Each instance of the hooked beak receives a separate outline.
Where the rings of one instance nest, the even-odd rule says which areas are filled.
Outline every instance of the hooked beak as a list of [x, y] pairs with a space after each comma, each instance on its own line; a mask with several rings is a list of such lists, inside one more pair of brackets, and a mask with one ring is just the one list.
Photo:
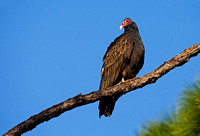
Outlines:
[[124, 27], [121, 25], [120, 28], [120, 30]]

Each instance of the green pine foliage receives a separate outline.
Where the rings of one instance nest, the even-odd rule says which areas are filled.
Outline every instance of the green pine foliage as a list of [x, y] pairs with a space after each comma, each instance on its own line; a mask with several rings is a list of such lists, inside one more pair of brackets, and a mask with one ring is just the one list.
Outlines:
[[188, 87], [183, 91], [180, 103], [179, 104], [179, 111], [178, 115], [180, 119], [179, 118], [179, 122], [178, 122], [181, 128], [181, 129], [178, 130], [181, 132], [178, 132], [184, 136], [200, 136], [200, 78], [197, 82], [190, 87]]
[[176, 111], [172, 111], [171, 113], [167, 114], [164, 115], [160, 120], [156, 121], [148, 121], [147, 124], [142, 126], [140, 131], [138, 135], [141, 136], [200, 136], [200, 77], [194, 84], [190, 86], [185, 88], [180, 96], [180, 101], [178, 104]]

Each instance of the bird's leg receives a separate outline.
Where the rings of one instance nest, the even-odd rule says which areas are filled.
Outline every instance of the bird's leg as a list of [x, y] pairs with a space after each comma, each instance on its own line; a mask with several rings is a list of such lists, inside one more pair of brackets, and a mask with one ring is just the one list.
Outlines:
[[122, 82], [125, 82], [124, 77], [122, 77]]

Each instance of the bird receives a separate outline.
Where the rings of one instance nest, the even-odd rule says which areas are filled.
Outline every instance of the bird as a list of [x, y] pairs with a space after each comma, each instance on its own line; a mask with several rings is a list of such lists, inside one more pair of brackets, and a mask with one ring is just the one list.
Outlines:
[[[135, 22], [134, 22], [129, 18], [125, 18], [122, 22], [120, 26], [120, 31], [123, 27], [124, 29], [124, 33], [123, 33], [118, 37], [109, 45], [105, 54], [103, 58], [103, 65], [101, 71], [101, 80], [99, 90], [102, 90], [115, 85], [122, 81], [123, 82], [124, 82], [128, 79], [134, 78], [138, 73], [143, 66], [144, 62], [144, 57], [145, 51], [143, 43], [141, 38], [139, 32], [138, 28]], [[98, 105], [99, 111], [99, 117], [100, 119], [103, 114], [105, 117], [110, 117], [112, 114], [116, 102], [122, 94], [117, 94], [113, 96], [106, 96], [100, 99], [99, 106]]]

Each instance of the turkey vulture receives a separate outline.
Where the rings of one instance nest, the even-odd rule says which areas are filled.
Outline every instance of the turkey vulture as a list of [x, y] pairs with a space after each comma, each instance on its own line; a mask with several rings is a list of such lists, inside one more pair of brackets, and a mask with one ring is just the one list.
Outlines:
[[[103, 65], [101, 71], [101, 75], [100, 90], [103, 89], [110, 87], [122, 81], [129, 79], [134, 78], [142, 67], [144, 62], [144, 46], [140, 36], [139, 33], [136, 23], [131, 20], [130, 18], [125, 18], [121, 24], [120, 29], [124, 28], [125, 30], [123, 34], [122, 34], [113, 41], [107, 49], [107, 50], [103, 58]], [[113, 96], [107, 96], [102, 98], [99, 103], [99, 118], [103, 115], [107, 117], [107, 116], [111, 116], [115, 103], [121, 95], [122, 94], [117, 94]]]

